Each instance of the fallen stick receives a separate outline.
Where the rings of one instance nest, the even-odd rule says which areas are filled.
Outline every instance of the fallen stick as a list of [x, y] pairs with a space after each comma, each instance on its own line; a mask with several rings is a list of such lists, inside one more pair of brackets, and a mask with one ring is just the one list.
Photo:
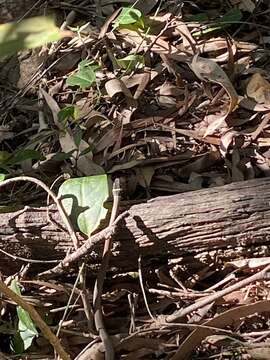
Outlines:
[[[208, 251], [220, 251], [222, 255], [239, 256], [242, 250], [246, 256], [249, 252], [253, 256], [256, 250], [260, 256], [267, 256], [270, 239], [270, 178], [266, 178], [234, 183], [228, 185], [170, 196], [156, 198], [144, 203], [128, 206], [121, 204], [120, 213], [127, 210], [129, 214], [119, 221], [115, 234], [110, 265], [117, 270], [129, 271], [137, 268], [137, 256], [159, 258], [166, 263], [182, 256], [188, 256]], [[55, 208], [50, 208], [50, 212], [53, 222], [49, 221], [47, 215], [47, 208], [43, 207], [37, 208], [28, 207], [23, 210], [11, 213], [2, 213], [0, 217], [0, 248], [13, 255], [36, 260], [63, 260], [67, 253], [72, 247], [70, 235], [64, 231], [64, 227]], [[5, 254], [0, 253], [0, 270], [7, 274], [18, 270], [22, 263], [18, 260], [14, 260]], [[90, 264], [99, 264], [102, 257], [103, 242], [99, 242], [88, 256]], [[33, 271], [39, 272], [46, 264], [32, 264]], [[79, 241], [83, 241], [82, 235]], [[48, 263], [45, 268], [49, 269]]]

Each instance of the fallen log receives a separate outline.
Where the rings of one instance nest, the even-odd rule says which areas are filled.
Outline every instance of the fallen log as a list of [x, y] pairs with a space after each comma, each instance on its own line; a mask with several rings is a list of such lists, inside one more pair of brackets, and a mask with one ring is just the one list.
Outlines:
[[[270, 242], [270, 178], [265, 178], [248, 181], [233, 183], [228, 185], [169, 196], [158, 197], [147, 202], [130, 206], [128, 210], [129, 214], [118, 224], [115, 236], [111, 263], [112, 269], [127, 271], [137, 269], [137, 263], [139, 254], [145, 258], [155, 258], [161, 263], [175, 262], [178, 257], [187, 258], [204, 252], [215, 251], [221, 256], [238, 256], [249, 253], [253, 256], [256, 251], [259, 256], [267, 256]], [[13, 255], [31, 259], [47, 260], [62, 259], [72, 247], [72, 243], [63, 226], [57, 210], [53, 207], [49, 210], [51, 221], [48, 217], [47, 208], [28, 207], [16, 212], [2, 213], [0, 217], [0, 249]], [[11, 258], [0, 251], [0, 270], [5, 274], [10, 274], [19, 269], [23, 262]], [[89, 256], [89, 263], [94, 269], [99, 263], [101, 256], [103, 244], [99, 244]], [[123, 205], [121, 210], [126, 210], [127, 206]]]

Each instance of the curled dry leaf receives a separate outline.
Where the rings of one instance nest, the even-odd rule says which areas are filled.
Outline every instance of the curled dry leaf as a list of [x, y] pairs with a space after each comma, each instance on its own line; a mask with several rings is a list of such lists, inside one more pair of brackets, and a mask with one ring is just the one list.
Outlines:
[[234, 138], [234, 137], [238, 135], [238, 133], [237, 132], [233, 130], [230, 130], [221, 136], [220, 145], [220, 152], [223, 157], [225, 157], [227, 153], [228, 149]]
[[203, 122], [206, 122], [210, 124], [207, 127], [203, 136], [206, 137], [213, 134], [217, 129], [220, 129], [227, 126], [225, 120], [227, 116], [227, 112], [225, 115], [219, 114], [214, 114], [206, 115], [203, 120]]
[[[205, 41], [205, 40], [200, 43], [196, 46], [197, 52], [198, 50], [201, 54], [206, 53], [210, 53], [209, 56], [209, 60], [211, 60], [215, 62], [223, 62], [228, 60], [229, 56], [228, 45], [228, 41], [221, 37], [217, 37], [219, 38], [212, 38]], [[235, 42], [233, 42], [230, 48], [231, 54], [235, 55], [237, 51], [237, 46]], [[223, 50], [227, 50], [224, 53], [219, 55], [214, 58], [211, 58], [211, 52], [215, 52]]]
[[134, 99], [138, 99], [142, 94], [149, 82], [153, 80], [159, 73], [159, 71], [154, 70], [150, 71], [147, 70], [142, 73], [139, 73], [126, 76], [123, 76], [121, 80], [125, 85], [128, 88], [137, 87], [137, 88], [134, 94]]
[[157, 102], [160, 106], [162, 108], [166, 108], [168, 109], [172, 108], [176, 108], [177, 103], [175, 99], [176, 98], [174, 98], [170, 96], [164, 95], [160, 95], [158, 96], [157, 97]]
[[113, 98], [112, 97], [117, 94], [122, 93], [124, 94], [126, 98], [133, 99], [133, 97], [130, 91], [122, 80], [115, 78], [114, 79], [108, 80], [105, 84], [105, 88], [109, 96], [109, 97]]
[[253, 74], [249, 81], [247, 85], [246, 92], [248, 97], [253, 99], [254, 100], [258, 103], [263, 105], [270, 106], [270, 84], [260, 73], [256, 73], [254, 74]]
[[161, 96], [179, 96], [184, 95], [185, 91], [185, 89], [179, 87], [173, 84], [168, 82], [164, 82], [158, 89]]
[[137, 106], [137, 102], [130, 91], [122, 80], [115, 78], [106, 82], [105, 87], [106, 90], [108, 94], [111, 98], [116, 94], [123, 93], [126, 99], [126, 105], [125, 109], [122, 110], [121, 113], [120, 119], [123, 124], [126, 124], [130, 122], [131, 117]]
[[195, 43], [196, 43], [190, 32], [188, 27], [184, 22], [180, 21], [178, 21], [175, 27], [176, 32], [177, 32], [181, 35], [183, 42], [183, 46], [185, 49], [190, 48], [191, 48], [194, 54], [195, 51]]
[[[217, 316], [210, 320], [206, 321], [203, 325], [210, 326], [217, 328], [223, 328], [235, 324], [236, 320], [258, 313], [266, 311], [269, 311], [270, 300], [260, 301], [255, 303], [236, 307], [229, 310]], [[191, 354], [193, 350], [197, 347], [204, 338], [211, 334], [212, 334], [213, 330], [208, 329], [204, 328], [198, 328], [192, 332], [180, 346], [177, 351], [172, 358], [172, 360], [185, 360], [190, 359]]]
[[256, 101], [250, 98], [239, 97], [239, 106], [245, 109], [250, 110], [257, 112], [265, 112], [270, 110], [270, 105], [262, 104], [257, 103]]
[[204, 136], [210, 135], [214, 133], [216, 129], [220, 127], [224, 122], [230, 112], [231, 112], [235, 109], [238, 103], [238, 96], [231, 82], [225, 72], [221, 68], [218, 64], [211, 60], [200, 57], [196, 54], [193, 59], [190, 65], [191, 68], [198, 78], [204, 81], [208, 81], [212, 82], [217, 83], [222, 86], [229, 96], [230, 98], [230, 104], [226, 114], [224, 115], [216, 115], [219, 117], [215, 121], [211, 123], [209, 127], [206, 130]]

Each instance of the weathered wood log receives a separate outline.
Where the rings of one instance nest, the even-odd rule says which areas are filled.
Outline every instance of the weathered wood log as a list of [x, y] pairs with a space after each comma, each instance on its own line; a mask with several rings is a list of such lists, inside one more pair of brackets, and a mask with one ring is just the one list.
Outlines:
[[[148, 256], [166, 261], [180, 257], [217, 249], [221, 249], [221, 254], [242, 247], [245, 252], [249, 250], [252, 254], [256, 249], [260, 249], [262, 255], [266, 255], [270, 242], [270, 178], [265, 178], [248, 181], [233, 183], [228, 185], [170, 196], [156, 198], [144, 203], [134, 205], [129, 208], [129, 215], [120, 222], [115, 235], [111, 266], [125, 271], [137, 268], [138, 255]], [[62, 223], [55, 208], [49, 210], [54, 222], [48, 221], [47, 208], [27, 208], [23, 211], [1, 214], [0, 219], [0, 249], [24, 258], [49, 260], [63, 258], [72, 245], [69, 235], [61, 228]], [[6, 274], [18, 270], [22, 263], [0, 253], [0, 270]], [[103, 244], [100, 244], [93, 254], [89, 254], [89, 263], [98, 265]]]

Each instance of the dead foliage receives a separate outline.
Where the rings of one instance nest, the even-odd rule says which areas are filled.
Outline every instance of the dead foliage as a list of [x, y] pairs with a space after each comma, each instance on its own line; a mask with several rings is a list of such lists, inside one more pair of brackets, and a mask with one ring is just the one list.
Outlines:
[[[198, 1], [194, 2], [168, 1], [136, 1], [134, 7], [143, 13], [142, 22], [115, 26], [124, 2], [103, 0], [91, 2], [81, 1], [53, 2], [33, 2], [35, 11], [57, 11], [59, 24], [71, 31], [73, 36], [38, 50], [23, 52], [15, 56], [1, 60], [0, 77], [0, 119], [1, 169], [14, 176], [23, 174], [38, 177], [50, 185], [61, 175], [84, 176], [105, 173], [122, 178], [125, 200], [137, 200], [227, 184], [270, 175], [270, 152], [269, 5], [267, 0]], [[269, 265], [269, 257], [243, 258], [224, 263], [205, 253], [201, 262], [193, 258], [182, 258], [161, 266], [153, 259], [144, 259], [129, 273], [108, 276], [102, 297], [106, 328], [109, 333], [118, 359], [248, 359], [269, 359], [269, 280], [263, 269]], [[44, 281], [28, 278], [24, 268], [18, 276], [24, 287], [23, 295], [47, 320], [73, 359], [104, 359], [104, 348], [94, 328], [91, 310], [86, 315], [81, 292], [84, 287], [91, 301], [95, 275], [89, 273], [85, 284], [75, 281], [75, 277]], [[36, 187], [26, 184], [12, 187], [12, 192], [1, 192], [1, 203], [42, 204], [45, 199]], [[1, 352], [8, 353], [8, 340], [13, 331], [10, 321], [15, 308], [4, 298], [1, 304]], [[44, 337], [38, 337], [26, 358], [53, 358], [52, 348]], [[17, 16], [6, 6], [7, 19]], [[248, 281], [261, 270], [262, 276]], [[237, 284], [245, 279], [246, 283], [237, 289]], [[76, 86], [76, 81], [87, 81], [80, 86]], [[135, 2], [128, 0], [124, 3], [131, 5]], [[233, 17], [240, 13], [241, 19]]]

